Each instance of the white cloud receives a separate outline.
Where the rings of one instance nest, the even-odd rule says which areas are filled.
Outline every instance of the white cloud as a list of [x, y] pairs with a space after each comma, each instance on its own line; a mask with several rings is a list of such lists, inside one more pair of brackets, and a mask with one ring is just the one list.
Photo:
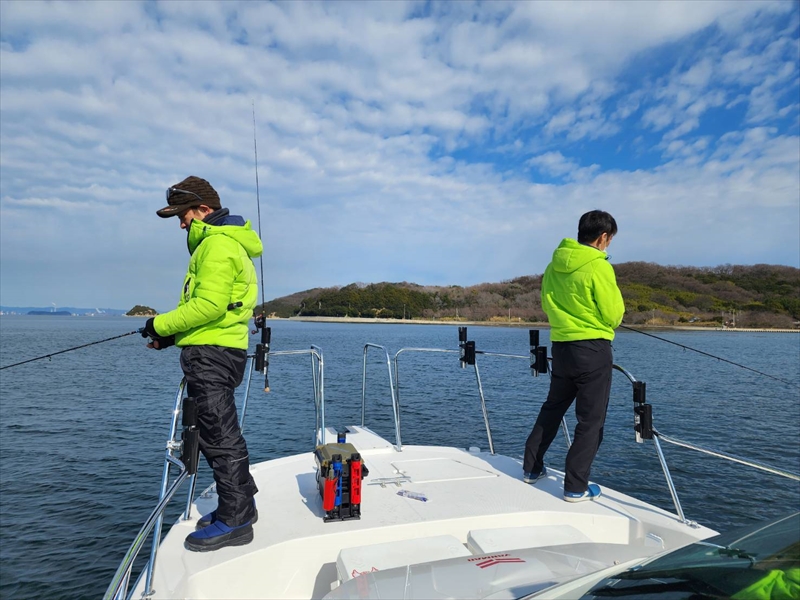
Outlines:
[[[797, 262], [797, 133], [780, 120], [797, 116], [797, 6], [789, 3], [695, 2], [689, 12], [680, 3], [333, 3], [137, 2], [40, 3], [0, 1], [0, 292], [3, 304], [32, 304], [55, 281], [65, 303], [124, 307], [144, 301], [164, 309], [172, 305], [186, 259], [184, 239], [175, 222], [155, 218], [165, 188], [192, 173], [209, 179], [233, 211], [256, 218], [251, 105], [256, 111], [268, 296], [280, 295], [314, 286], [385, 280], [467, 284], [542, 271], [558, 238], [572, 234], [581, 211], [606, 206], [622, 225], [614, 257], [676, 263]], [[721, 124], [708, 115], [744, 106], [749, 120]], [[697, 245], [659, 244], [655, 231], [698, 241]], [[470, 253], [476, 240], [492, 250], [489, 257]], [[646, 153], [662, 155], [657, 164], [634, 164]], [[562, 179], [562, 183], [537, 183], [539, 173]], [[738, 231], [753, 238], [747, 245], [732, 241]], [[642, 65], [662, 64], [658, 73]]]

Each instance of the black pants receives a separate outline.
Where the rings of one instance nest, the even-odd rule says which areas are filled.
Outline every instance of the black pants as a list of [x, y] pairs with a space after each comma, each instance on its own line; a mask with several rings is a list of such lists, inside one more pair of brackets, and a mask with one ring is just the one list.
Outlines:
[[526, 443], [523, 466], [524, 472], [537, 473], [542, 470], [544, 456], [556, 435], [562, 419], [575, 399], [577, 421], [573, 441], [566, 458], [564, 491], [581, 493], [587, 490], [591, 466], [602, 440], [604, 423], [609, 399], [612, 373], [613, 357], [610, 341], [605, 340], [588, 340], [571, 342], [554, 342], [552, 348], [552, 373], [549, 393]]
[[182, 349], [180, 363], [188, 384], [188, 395], [196, 399], [201, 452], [212, 469], [218, 496], [217, 518], [227, 525], [233, 527], [247, 523], [254, 515], [253, 497], [258, 490], [249, 471], [249, 457], [246, 444], [239, 427], [234, 395], [234, 390], [242, 381], [246, 363], [246, 351], [215, 346], [189, 346]]

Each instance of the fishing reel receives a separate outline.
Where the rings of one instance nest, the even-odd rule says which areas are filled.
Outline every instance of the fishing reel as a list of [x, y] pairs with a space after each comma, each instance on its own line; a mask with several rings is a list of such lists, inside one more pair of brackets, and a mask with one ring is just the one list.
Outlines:
[[254, 323], [255, 329], [251, 330], [251, 334], [256, 334], [265, 327], [266, 323], [266, 319], [263, 313], [254, 317]]

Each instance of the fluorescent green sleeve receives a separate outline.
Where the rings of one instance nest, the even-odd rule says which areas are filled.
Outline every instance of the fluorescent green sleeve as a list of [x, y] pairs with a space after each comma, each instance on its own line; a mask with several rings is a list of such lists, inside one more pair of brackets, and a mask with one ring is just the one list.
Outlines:
[[592, 281], [594, 298], [602, 320], [613, 329], [621, 324], [625, 309], [623, 299], [617, 284], [613, 268], [607, 260], [599, 260], [593, 274]]

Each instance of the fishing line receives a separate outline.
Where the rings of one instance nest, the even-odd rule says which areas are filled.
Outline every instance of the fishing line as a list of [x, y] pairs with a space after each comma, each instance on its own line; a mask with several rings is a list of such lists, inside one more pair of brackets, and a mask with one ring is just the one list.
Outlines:
[[[260, 196], [259, 191], [258, 165], [257, 153], [256, 126], [254, 104], [253, 100], [252, 107], [254, 142], [255, 173], [257, 200], [258, 229], [259, 237], [263, 244], [261, 225]], [[263, 250], [260, 259], [260, 276], [261, 290], [262, 306], [261, 315], [263, 320], [265, 313], [265, 299], [264, 286], [263, 263]]]
[[685, 350], [689, 350], [736, 366], [753, 372], [791, 386], [796, 387], [800, 387], [796, 383], [784, 380], [766, 373], [757, 370], [724, 358], [696, 349], [637, 329], [621, 325], [620, 328], [639, 333], [680, 347]]
[[128, 336], [135, 334], [140, 334], [143, 330], [142, 328], [138, 330], [101, 340], [85, 344], [38, 357], [30, 359], [20, 362], [0, 367], [1, 370], [17, 366], [45, 358], [50, 358], [53, 356], [93, 345], [102, 343]]

